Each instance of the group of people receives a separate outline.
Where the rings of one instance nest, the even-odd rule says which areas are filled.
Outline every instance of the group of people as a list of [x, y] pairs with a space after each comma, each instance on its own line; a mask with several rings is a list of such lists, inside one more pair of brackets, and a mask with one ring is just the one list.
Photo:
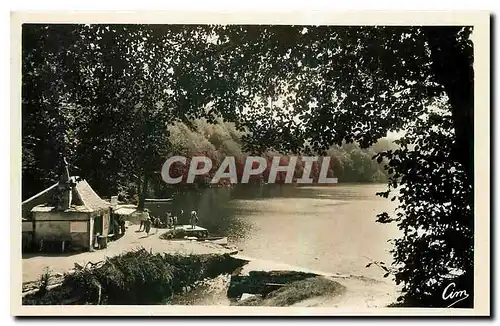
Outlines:
[[[142, 231], [149, 235], [152, 227], [156, 227], [156, 232], [159, 230], [157, 229], [163, 225], [159, 217], [151, 217], [148, 209], [144, 209], [143, 215], [141, 219], [141, 223], [139, 228], [139, 232]], [[166, 220], [166, 224], [167, 228], [173, 228], [175, 229], [178, 224], [178, 216], [173, 216], [171, 212], [167, 212]], [[190, 224], [192, 229], [196, 228], [196, 226], [199, 221], [197, 211], [193, 210], [190, 215]], [[179, 215], [182, 217], [184, 213], [183, 210], [180, 210]]]
[[[178, 225], [178, 217], [174, 215], [173, 217], [171, 212], [167, 212], [167, 227], [170, 228], [174, 228], [175, 230], [177, 223]], [[183, 212], [181, 209], [181, 214], [180, 214], [182, 217]]]
[[115, 215], [113, 219], [113, 224], [115, 237], [120, 237], [124, 235], [126, 230], [125, 221], [122, 216], [116, 215]]
[[150, 233], [152, 226], [156, 227], [156, 233], [158, 230], [158, 228], [160, 224], [160, 219], [157, 217], [151, 217], [148, 209], [144, 209], [144, 211], [141, 219], [141, 223], [139, 229], [139, 231], [143, 231], [147, 233], [149, 236], [149, 231]]

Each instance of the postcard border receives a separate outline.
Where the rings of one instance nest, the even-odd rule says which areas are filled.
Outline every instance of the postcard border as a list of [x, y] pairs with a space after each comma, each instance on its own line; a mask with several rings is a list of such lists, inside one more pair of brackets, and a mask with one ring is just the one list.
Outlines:
[[[392, 316], [490, 316], [490, 310], [490, 43], [490, 13], [483, 11], [396, 11], [300, 12], [208, 12], [183, 11], [71, 12], [56, 11], [52, 12], [11, 12], [11, 137], [11, 284], [11, 314], [17, 316], [100, 316], [104, 315], [127, 316], [253, 316]], [[21, 27], [23, 23], [37, 23], [152, 23], [175, 24], [246, 24], [361, 25], [466, 25], [474, 27], [475, 117], [475, 217], [476, 221], [475, 234], [475, 292], [474, 309], [387, 308], [357, 309], [323, 308], [224, 307], [212, 306], [179, 306], [21, 306], [22, 275], [21, 240], [21, 62]]]

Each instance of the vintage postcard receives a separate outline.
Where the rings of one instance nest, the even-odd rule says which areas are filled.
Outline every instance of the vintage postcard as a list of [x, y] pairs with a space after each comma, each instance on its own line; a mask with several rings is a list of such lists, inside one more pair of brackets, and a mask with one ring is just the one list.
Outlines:
[[223, 12], [17, 12], [11, 14], [11, 104], [12, 215], [11, 220], [11, 310], [13, 315], [102, 315], [177, 316], [211, 315], [406, 316], [490, 316], [490, 17], [488, 12]]

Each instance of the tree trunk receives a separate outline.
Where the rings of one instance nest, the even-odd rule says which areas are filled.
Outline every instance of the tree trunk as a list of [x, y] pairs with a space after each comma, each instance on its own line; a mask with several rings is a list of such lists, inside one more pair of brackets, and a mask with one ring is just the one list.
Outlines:
[[141, 201], [142, 187], [142, 181], [140, 177], [137, 177], [137, 196], [138, 200], [137, 204], [139, 209], [141, 209], [140, 205]]
[[454, 157], [463, 165], [468, 175], [469, 183], [473, 186], [474, 178], [474, 82], [473, 59], [473, 47], [464, 46], [464, 42], [459, 42], [457, 35], [461, 28], [458, 26], [448, 27], [436, 26], [423, 29], [431, 51], [432, 67], [437, 80], [444, 88], [449, 99], [452, 115], [456, 140], [453, 152]]
[[140, 193], [139, 208], [141, 210], [143, 210], [145, 206], [145, 200], [147, 196], [148, 186], [148, 180], [149, 182], [148, 174], [146, 173], [144, 173], [144, 177], [142, 187], [142, 192]]

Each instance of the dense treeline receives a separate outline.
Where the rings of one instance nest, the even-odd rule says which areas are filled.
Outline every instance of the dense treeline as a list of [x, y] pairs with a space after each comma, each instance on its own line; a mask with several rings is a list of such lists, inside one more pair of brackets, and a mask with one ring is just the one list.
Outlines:
[[[199, 155], [208, 156], [212, 161], [212, 168], [210, 172], [196, 179], [205, 182], [212, 179], [217, 169], [226, 156], [235, 156], [238, 180], [240, 180], [245, 162], [250, 153], [245, 152], [244, 145], [242, 140], [243, 132], [238, 131], [233, 123], [224, 122], [219, 119], [218, 124], [212, 124], [203, 119], [197, 119], [192, 124], [192, 128], [180, 122], [169, 127], [169, 140], [176, 150], [175, 155], [182, 155], [188, 158]], [[388, 174], [384, 165], [372, 160], [373, 156], [382, 151], [398, 148], [391, 140], [381, 139], [371, 147], [362, 149], [357, 143], [334, 145], [324, 154], [330, 158], [330, 162], [327, 177], [335, 177], [340, 182], [387, 182]], [[282, 153], [267, 151], [261, 154], [268, 162], [267, 168], [261, 174], [249, 179], [264, 181], [268, 180], [270, 165], [273, 157], [280, 156], [280, 165], [289, 165], [289, 156]], [[170, 172], [173, 177], [182, 175], [185, 182], [189, 164], [190, 163], [173, 165]], [[311, 176], [314, 183], [318, 181], [321, 164], [321, 156], [320, 159], [312, 165]], [[294, 179], [302, 177], [304, 170], [304, 165], [299, 156], [295, 169]], [[284, 183], [285, 173], [281, 172], [277, 174], [276, 183]], [[228, 179], [221, 179], [222, 183], [228, 183]]]

